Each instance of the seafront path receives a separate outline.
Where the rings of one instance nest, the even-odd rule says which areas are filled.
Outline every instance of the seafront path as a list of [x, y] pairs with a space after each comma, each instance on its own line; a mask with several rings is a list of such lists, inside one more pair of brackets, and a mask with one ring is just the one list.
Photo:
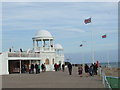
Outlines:
[[65, 72], [60, 71], [56, 72], [43, 72], [39, 74], [17, 74], [3, 75], [2, 78], [2, 88], [104, 88], [103, 83], [102, 85], [102, 80], [98, 77], [100, 76], [96, 76], [92, 77], [94, 76], [86, 77], [87, 76], [80, 77], [78, 74], [76, 66], [75, 68], [74, 66], [72, 75], [70, 75], [69, 76], [68, 71], [69, 70], [65, 69]]

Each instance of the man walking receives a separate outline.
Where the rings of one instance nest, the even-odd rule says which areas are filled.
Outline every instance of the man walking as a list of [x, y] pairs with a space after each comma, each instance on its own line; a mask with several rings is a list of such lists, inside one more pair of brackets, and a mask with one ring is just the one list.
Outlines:
[[34, 72], [34, 64], [31, 64], [31, 71], [33, 75]]
[[70, 75], [72, 75], [72, 66], [70, 62], [68, 65], [69, 76]]
[[36, 63], [35, 67], [36, 71], [36, 74], [38, 74], [38, 65]]
[[62, 71], [64, 72], [65, 65], [63, 63], [62, 66]]

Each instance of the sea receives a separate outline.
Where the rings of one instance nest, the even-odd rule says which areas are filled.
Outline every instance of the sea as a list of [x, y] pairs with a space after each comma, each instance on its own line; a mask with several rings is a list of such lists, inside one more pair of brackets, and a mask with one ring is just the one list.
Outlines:
[[[109, 66], [117, 68], [120, 68], [120, 62], [110, 62], [109, 61]], [[105, 67], [108, 66], [108, 63], [106, 61], [105, 63], [101, 63], [100, 62], [101, 66]]]
[[[117, 68], [120, 68], [120, 62], [109, 62], [109, 66], [115, 68], [113, 67]], [[99, 64], [103, 67], [107, 67], [108, 65], [108, 63], [106, 62], [102, 63]], [[90, 63], [86, 63], [90, 66], [92, 64]]]

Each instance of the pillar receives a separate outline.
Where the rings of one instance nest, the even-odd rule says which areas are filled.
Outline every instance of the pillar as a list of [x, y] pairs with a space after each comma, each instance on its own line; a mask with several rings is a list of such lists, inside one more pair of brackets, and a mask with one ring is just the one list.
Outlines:
[[20, 61], [20, 75], [21, 73], [21, 59]]
[[51, 43], [50, 42], [51, 42], [49, 38], [49, 51], [51, 50]]
[[42, 45], [43, 48], [43, 39], [41, 39]]
[[33, 49], [35, 46], [35, 41], [33, 39]]
[[45, 42], [44, 40], [44, 45], [43, 45], [45, 48]]
[[37, 43], [37, 48], [38, 46], [38, 41], [36, 41]]

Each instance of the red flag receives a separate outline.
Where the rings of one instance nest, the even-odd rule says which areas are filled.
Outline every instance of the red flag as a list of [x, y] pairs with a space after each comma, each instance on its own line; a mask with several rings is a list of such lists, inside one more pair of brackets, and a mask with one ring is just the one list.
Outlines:
[[89, 19], [85, 19], [84, 22], [85, 24], [90, 23], [91, 23], [91, 18], [87, 18]]
[[106, 35], [102, 35], [102, 38], [106, 38], [107, 36]]

